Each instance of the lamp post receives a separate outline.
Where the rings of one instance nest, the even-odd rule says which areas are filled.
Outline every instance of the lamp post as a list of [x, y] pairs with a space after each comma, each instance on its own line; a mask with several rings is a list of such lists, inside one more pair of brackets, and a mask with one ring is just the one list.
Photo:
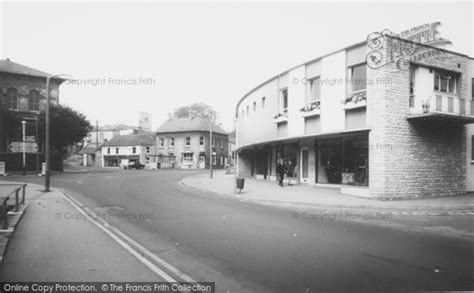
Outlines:
[[27, 175], [26, 174], [26, 138], [26, 129], [25, 131], [26, 123], [28, 123], [24, 120], [20, 123], [22, 123], [22, 144], [23, 162], [23, 176]]
[[59, 74], [57, 75], [47, 76], [46, 81], [46, 105], [45, 118], [46, 122], [45, 131], [45, 162], [46, 166], [45, 179], [45, 192], [50, 192], [50, 79], [63, 76], [67, 76], [71, 77], [71, 75], [65, 74]]

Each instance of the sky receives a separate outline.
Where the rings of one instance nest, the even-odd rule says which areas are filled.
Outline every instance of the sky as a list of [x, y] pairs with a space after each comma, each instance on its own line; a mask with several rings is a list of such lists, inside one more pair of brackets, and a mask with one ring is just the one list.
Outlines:
[[258, 84], [283, 71], [317, 57], [365, 40], [369, 33], [386, 29], [398, 32], [426, 23], [438, 21], [442, 23], [441, 36], [452, 41], [451, 49], [474, 57], [473, 20], [474, 8], [472, 2], [307, 2], [188, 2], [113, 2], [76, 2], [8, 1], [0, 0], [0, 57], [53, 74], [71, 74], [74, 80], [64, 83], [60, 90], [60, 102], [82, 112], [93, 124], [97, 119], [100, 125], [121, 123], [138, 126], [139, 111], [152, 113], [153, 130], [168, 119], [168, 113], [180, 106], [202, 101], [215, 108], [225, 129], [232, 130], [236, 105], [239, 99]]

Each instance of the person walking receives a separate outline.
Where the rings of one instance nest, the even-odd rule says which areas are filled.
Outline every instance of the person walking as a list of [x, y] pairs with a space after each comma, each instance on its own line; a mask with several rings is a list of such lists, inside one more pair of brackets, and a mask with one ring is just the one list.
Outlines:
[[288, 160], [287, 172], [288, 182], [288, 186], [292, 186], [292, 185], [291, 181], [294, 175], [294, 168], [292, 164], [292, 161], [290, 160]]
[[279, 184], [281, 187], [285, 186], [283, 184], [284, 177], [285, 171], [286, 173], [286, 168], [285, 166], [282, 158], [281, 157], [278, 161], [276, 170], [279, 176]]

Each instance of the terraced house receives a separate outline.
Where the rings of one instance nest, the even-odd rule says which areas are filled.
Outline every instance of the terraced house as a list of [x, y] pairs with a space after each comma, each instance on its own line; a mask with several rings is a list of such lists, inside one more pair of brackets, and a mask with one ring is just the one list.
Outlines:
[[437, 47], [416, 43], [384, 34], [373, 42], [365, 41], [312, 60], [280, 73], [258, 85], [241, 98], [236, 107], [237, 132], [238, 171], [243, 176], [249, 176], [266, 180], [276, 180], [276, 159], [283, 158], [297, 166], [297, 181], [302, 184], [339, 188], [342, 193], [375, 198], [400, 198], [453, 195], [474, 190], [473, 171], [474, 153], [473, 149], [474, 133], [472, 125], [474, 121], [473, 94], [474, 61], [471, 57]]

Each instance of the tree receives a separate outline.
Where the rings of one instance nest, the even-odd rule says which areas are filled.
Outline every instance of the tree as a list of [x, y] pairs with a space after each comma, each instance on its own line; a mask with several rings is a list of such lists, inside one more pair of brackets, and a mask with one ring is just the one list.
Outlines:
[[204, 103], [200, 102], [189, 105], [183, 106], [176, 108], [173, 112], [172, 118], [188, 118], [192, 116], [190, 115], [194, 115], [204, 117], [211, 117], [212, 120], [215, 121], [219, 118], [218, 117], [216, 110], [210, 106]]
[[[50, 142], [51, 150], [57, 152], [61, 155], [65, 155], [68, 146], [81, 142], [88, 134], [92, 129], [91, 125], [84, 115], [67, 106], [59, 105], [51, 105], [50, 112]], [[39, 136], [44, 138], [45, 132], [45, 113], [41, 113], [39, 119]]]

